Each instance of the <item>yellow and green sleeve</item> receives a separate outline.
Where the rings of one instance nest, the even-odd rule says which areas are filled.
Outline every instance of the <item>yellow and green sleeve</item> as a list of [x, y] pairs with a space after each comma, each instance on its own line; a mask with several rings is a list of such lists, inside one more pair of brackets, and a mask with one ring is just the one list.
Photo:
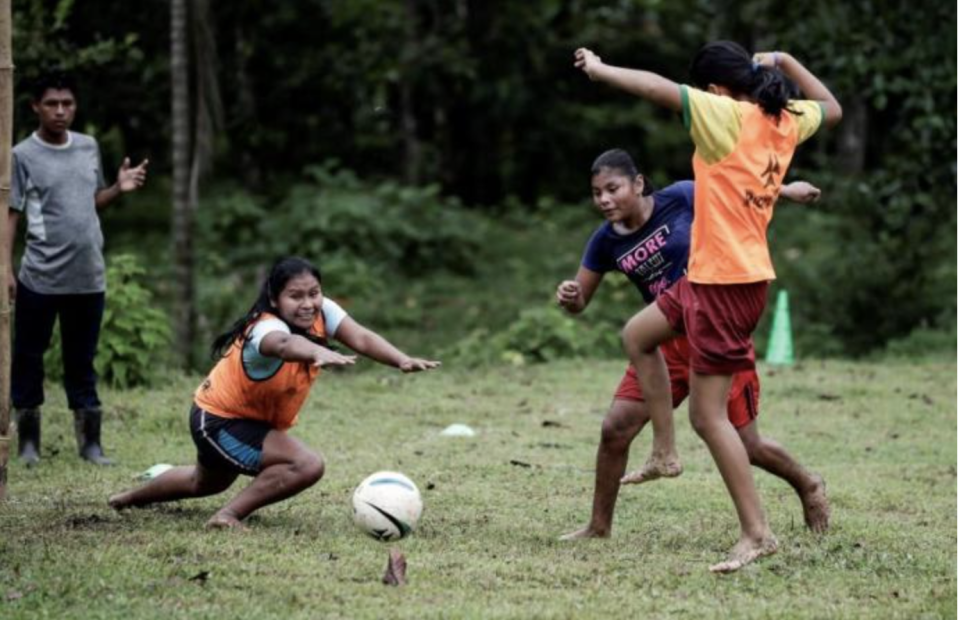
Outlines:
[[681, 84], [680, 89], [683, 121], [697, 149], [698, 155], [708, 164], [719, 162], [732, 152], [738, 143], [741, 127], [741, 111], [737, 102], [730, 98], [712, 94]]

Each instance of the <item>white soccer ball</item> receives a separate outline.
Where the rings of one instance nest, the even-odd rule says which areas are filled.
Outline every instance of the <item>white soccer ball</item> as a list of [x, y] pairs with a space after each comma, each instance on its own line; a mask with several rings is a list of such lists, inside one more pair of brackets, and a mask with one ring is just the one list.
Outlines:
[[362, 481], [353, 495], [354, 522], [363, 532], [380, 541], [389, 541], [398, 540], [410, 534], [415, 528], [422, 512], [423, 505], [420, 493], [416, 485], [406, 476], [398, 472], [382, 471], [373, 474]]

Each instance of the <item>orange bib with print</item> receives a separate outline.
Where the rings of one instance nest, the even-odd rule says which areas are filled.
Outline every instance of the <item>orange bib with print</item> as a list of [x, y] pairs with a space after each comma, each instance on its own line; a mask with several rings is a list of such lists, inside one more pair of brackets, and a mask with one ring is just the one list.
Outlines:
[[[307, 362], [283, 362], [274, 374], [261, 380], [251, 378], [244, 367], [242, 351], [249, 333], [256, 323], [252, 323], [245, 332], [245, 336], [237, 339], [225, 356], [221, 358], [195, 393], [194, 397], [198, 406], [220, 417], [260, 420], [279, 430], [285, 430], [295, 425], [300, 410], [320, 372], [319, 368]], [[312, 326], [311, 332], [320, 337], [326, 336], [322, 312]], [[261, 315], [257, 322], [274, 316], [266, 313]]]
[[692, 157], [695, 176], [695, 205], [688, 270], [688, 280], [703, 284], [736, 284], [773, 280], [775, 276], [767, 245], [767, 231], [783, 180], [799, 141], [797, 124], [792, 114], [785, 110], [778, 119], [767, 115], [755, 104], [740, 102], [742, 117], [741, 134], [734, 150], [717, 163], [709, 164], [696, 154]]

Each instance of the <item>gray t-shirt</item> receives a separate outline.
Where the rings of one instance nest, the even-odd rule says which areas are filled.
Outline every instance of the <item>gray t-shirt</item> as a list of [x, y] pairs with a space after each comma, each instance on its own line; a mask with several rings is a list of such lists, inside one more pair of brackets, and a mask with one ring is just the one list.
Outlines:
[[45, 143], [35, 133], [13, 148], [10, 208], [25, 213], [27, 223], [26, 246], [19, 274], [20, 281], [32, 291], [43, 294], [76, 294], [105, 292], [105, 269], [102, 251], [103, 238], [95, 202], [95, 194], [105, 186], [98, 145], [95, 138], [69, 131], [67, 143], [60, 145]]

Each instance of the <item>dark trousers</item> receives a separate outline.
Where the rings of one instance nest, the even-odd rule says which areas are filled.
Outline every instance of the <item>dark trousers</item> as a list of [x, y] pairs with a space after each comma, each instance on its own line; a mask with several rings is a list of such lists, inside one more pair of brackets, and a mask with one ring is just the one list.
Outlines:
[[64, 383], [69, 407], [74, 410], [100, 407], [100, 402], [96, 388], [96, 375], [94, 364], [104, 309], [105, 293], [58, 295], [41, 294], [32, 291], [18, 281], [14, 318], [11, 394], [13, 406], [18, 409], [35, 408], [43, 404], [44, 355], [50, 344], [55, 322], [59, 316], [64, 370]]

